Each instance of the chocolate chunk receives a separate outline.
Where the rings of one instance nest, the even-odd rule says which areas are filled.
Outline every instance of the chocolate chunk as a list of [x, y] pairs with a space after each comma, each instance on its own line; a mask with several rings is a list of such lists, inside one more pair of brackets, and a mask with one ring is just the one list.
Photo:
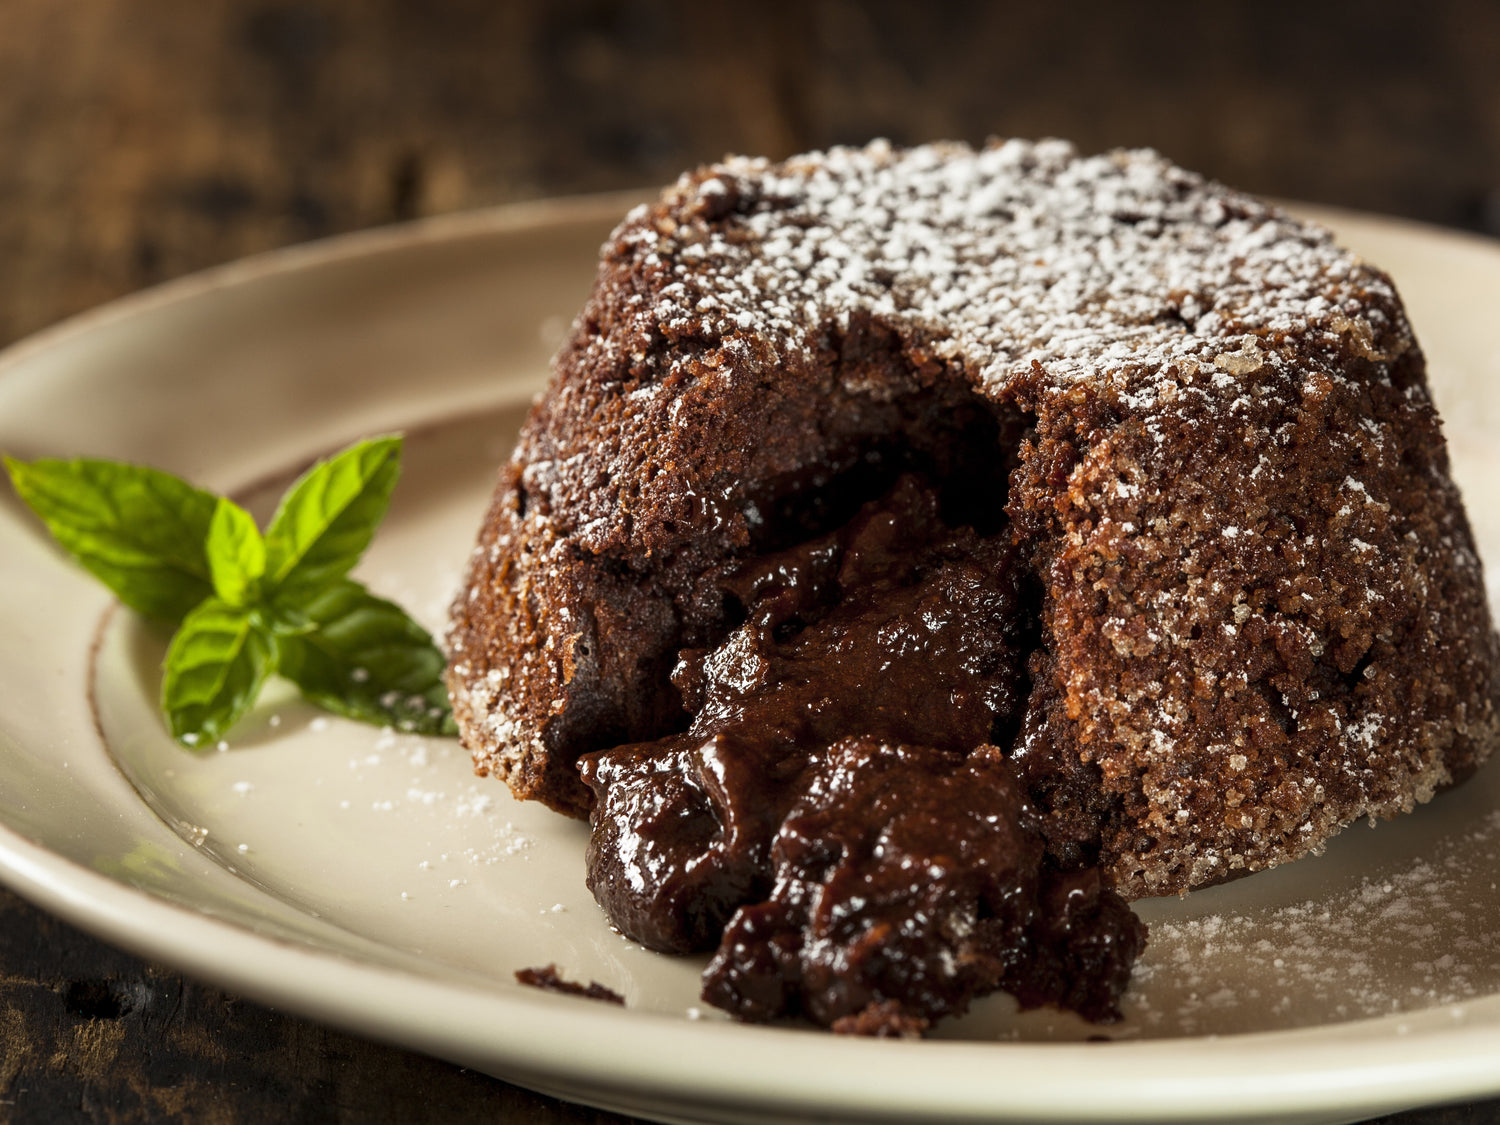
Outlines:
[[519, 983], [546, 991], [600, 1001], [622, 1006], [626, 1003], [622, 996], [597, 982], [591, 981], [586, 985], [568, 980], [561, 976], [555, 964], [549, 964], [542, 967], [525, 968], [515, 971], [514, 976]]

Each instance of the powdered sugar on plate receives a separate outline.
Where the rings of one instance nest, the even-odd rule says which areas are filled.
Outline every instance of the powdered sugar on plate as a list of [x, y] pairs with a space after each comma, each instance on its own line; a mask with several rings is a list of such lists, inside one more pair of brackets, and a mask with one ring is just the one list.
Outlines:
[[[1500, 990], [1500, 945], [1493, 936], [1500, 913], [1500, 875], [1491, 859], [1500, 849], [1500, 811], [1494, 811], [1443, 837], [1428, 850], [1313, 898], [1258, 907], [1222, 909], [1185, 918], [1153, 918], [1150, 952], [1139, 964], [1125, 1007], [1131, 1035], [1219, 1033], [1242, 1027], [1295, 1027], [1410, 1012], [1477, 999]], [[1338, 843], [1348, 850], [1363, 846], [1365, 831], [1355, 826]], [[1194, 896], [1188, 896], [1180, 910], [1191, 915]], [[1241, 888], [1222, 888], [1220, 901]]]

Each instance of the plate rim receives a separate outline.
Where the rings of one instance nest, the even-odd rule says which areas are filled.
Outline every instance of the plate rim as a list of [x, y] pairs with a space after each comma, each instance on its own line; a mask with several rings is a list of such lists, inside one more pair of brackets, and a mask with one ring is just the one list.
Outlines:
[[[1462, 1005], [1495, 1018], [1495, 1025], [1398, 1032], [1399, 1025], [1430, 1021], [1447, 1008], [1282, 1031], [1101, 1043], [1052, 1043], [849, 1040], [812, 1030], [704, 1023], [497, 985], [481, 988], [435, 976], [423, 977], [308, 947], [182, 907], [74, 863], [0, 825], [0, 880], [42, 909], [131, 951], [259, 1001], [360, 1034], [436, 1055], [522, 1085], [561, 1083], [557, 1096], [641, 1114], [640, 1097], [667, 1108], [686, 1098], [704, 1108], [721, 1104], [773, 1115], [830, 1108], [797, 1092], [767, 1087], [740, 1062], [706, 1075], [683, 1076], [673, 1054], [631, 1058], [628, 1065], [578, 1065], [608, 1058], [623, 1027], [724, 1037], [725, 1055], [769, 1057], [784, 1068], [812, 1041], [837, 1062], [869, 1052], [927, 1066], [953, 1099], [929, 1108], [949, 1119], [1136, 1121], [1200, 1121], [1257, 1114], [1377, 1112], [1492, 1093], [1498, 1083], [1493, 1060], [1500, 1051], [1500, 994]], [[860, 1095], [841, 1105], [854, 1120], [877, 1115], [909, 1120], [914, 1108], [890, 1088], [893, 1067], [859, 1071]], [[474, 1023], [490, 1023], [497, 1014], [515, 1016], [501, 1067], [490, 1049], [462, 1041], [462, 1032]], [[435, 1000], [466, 1019], [411, 1024], [409, 1003]], [[1067, 1080], [1070, 1096], [1010, 1085], [1018, 1073]], [[1146, 1077], [1142, 1072], [1162, 1063], [1189, 1064], [1189, 1071]], [[551, 1047], [565, 1042], [578, 1053], [565, 1064]], [[384, 1004], [347, 1004], [349, 995], [384, 997]], [[1078, 1061], [1086, 1056], [1091, 1073], [1078, 1076]], [[1139, 1101], [1135, 1108], [1120, 1105], [1122, 1096]], [[1378, 1050], [1400, 1046], [1399, 1058]], [[661, 1098], [673, 1086], [680, 1098]]]
[[[775, 1088], [746, 1075], [743, 1058], [776, 1058], [783, 1067], [806, 1056], [911, 1061], [944, 1078], [949, 1101], [921, 1108], [950, 1116], [1109, 1120], [1200, 1120], [1219, 1114], [1376, 1111], [1500, 1092], [1500, 992], [1461, 1004], [1470, 1021], [1457, 1026], [1427, 1026], [1450, 1007], [1292, 1030], [1098, 1044], [929, 1041], [885, 1043], [841, 1040], [818, 1032], [689, 1021], [648, 1012], [621, 1012], [499, 984], [479, 989], [319, 950], [190, 909], [71, 861], [0, 822], [0, 881], [43, 909], [125, 948], [260, 1000], [339, 1026], [440, 1055], [526, 1085], [528, 1078], [566, 1087], [559, 1095], [642, 1114], [643, 1104], [716, 1112], [740, 1106], [767, 1113], [798, 1112], [909, 1117], [915, 1109], [890, 1088], [897, 1067], [854, 1067], [860, 1088], [832, 1083], [852, 1099], [834, 1104], [807, 1101], [810, 1080]], [[18, 377], [32, 357], [126, 318], [143, 317], [219, 290], [337, 262], [378, 257], [410, 247], [515, 232], [535, 232], [558, 224], [613, 220], [650, 195], [634, 191], [529, 201], [399, 224], [276, 249], [166, 282], [71, 317], [0, 350], [0, 383]], [[704, 1074], [683, 1075], [674, 1054], [620, 1059], [618, 1030], [644, 1022], [652, 1042], [707, 1035], [721, 1040], [734, 1061]], [[1289, 205], [1329, 226], [1368, 224], [1495, 255], [1500, 242], [1415, 222], [1313, 205]], [[381, 997], [439, 1000], [467, 1016], [454, 1026], [506, 1023], [501, 1057], [428, 1020], [413, 1026]], [[1067, 1078], [1064, 1099], [1006, 1088], [1005, 1079], [1024, 1074], [1069, 1075], [1086, 1054], [1092, 1079]], [[613, 1046], [560, 1063], [552, 1042]], [[1147, 1078], [1149, 1063], [1190, 1061], [1191, 1073]], [[1246, 1079], [1247, 1047], [1279, 1077], [1268, 1090], [1263, 1066]], [[253, 950], [282, 972], [263, 972], [258, 959], [228, 956], [230, 951]], [[309, 988], [312, 979], [353, 987], [356, 1003], [337, 989]], [[1150, 1099], [1135, 1109], [1120, 1102], [1129, 1092]], [[102, 742], [86, 751], [112, 757]], [[822, 1047], [804, 1052], [810, 1034]]]

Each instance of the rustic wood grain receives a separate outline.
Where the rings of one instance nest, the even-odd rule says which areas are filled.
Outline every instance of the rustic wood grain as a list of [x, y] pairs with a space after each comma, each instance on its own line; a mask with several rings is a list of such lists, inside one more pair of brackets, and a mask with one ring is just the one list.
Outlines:
[[[523, 4], [473, 0], [192, 0], [7, 0], [0, 8], [0, 344], [129, 291], [248, 253], [348, 230], [502, 201], [664, 182], [683, 168], [733, 150], [778, 155], [839, 142], [1063, 134], [1087, 149], [1145, 143], [1239, 187], [1500, 233], [1500, 5], [1479, 2], [1243, 3], [915, 4], [821, 0], [731, 6], [651, 0]], [[349, 1036], [232, 997], [108, 948], [0, 891], [0, 1121], [329, 1121], [619, 1123], [625, 1119], [548, 1100], [453, 1066]], [[1470, 1125], [1500, 1119], [1500, 1101], [1391, 1117], [1391, 1125]]]
[[137, 0], [8, 0], [0, 15], [0, 340], [7, 340], [123, 292], [256, 250], [395, 220], [519, 198], [663, 182], [682, 168], [731, 150], [775, 154], [885, 134], [899, 141], [1013, 134], [1070, 136], [1087, 149], [1149, 143], [1191, 166], [1252, 190], [1473, 227], [1500, 223], [1500, 5], [1484, 3], [1245, 4], [1080, 5], [855, 3], [843, 0], [738, 7], [665, 2], [512, 4], [464, 0], [306, 0], [296, 3], [203, 0], [168, 7]]
[[365, 1041], [222, 993], [103, 945], [0, 890], [0, 1122], [201, 1122], [223, 1125], [275, 1122], [524, 1123], [528, 1125], [617, 1125], [630, 1119], [552, 1100], [425, 1056]]

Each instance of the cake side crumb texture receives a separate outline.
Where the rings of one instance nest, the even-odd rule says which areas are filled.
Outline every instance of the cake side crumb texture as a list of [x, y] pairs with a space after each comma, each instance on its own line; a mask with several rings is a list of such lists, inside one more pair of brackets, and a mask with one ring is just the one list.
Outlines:
[[976, 151], [957, 145], [840, 149], [777, 163], [737, 158], [684, 177], [656, 204], [633, 211], [605, 246], [598, 280], [498, 486], [447, 634], [455, 711], [477, 767], [560, 809], [582, 816], [594, 800], [574, 768], [579, 756], [683, 729], [683, 701], [670, 679], [680, 651], [718, 646], [734, 623], [717, 575], [782, 535], [786, 514], [885, 457], [968, 471], [946, 451], [991, 434], [1008, 483], [1004, 512], [1036, 585], [1040, 618], [1030, 711], [1010, 747], [1061, 850], [1076, 846], [1127, 896], [1176, 892], [1314, 852], [1345, 823], [1408, 809], [1476, 769], [1500, 739], [1500, 652], [1418, 347], [1390, 279], [1335, 244], [1327, 232], [1140, 151], [1082, 157], [1065, 142], [1007, 142]]

